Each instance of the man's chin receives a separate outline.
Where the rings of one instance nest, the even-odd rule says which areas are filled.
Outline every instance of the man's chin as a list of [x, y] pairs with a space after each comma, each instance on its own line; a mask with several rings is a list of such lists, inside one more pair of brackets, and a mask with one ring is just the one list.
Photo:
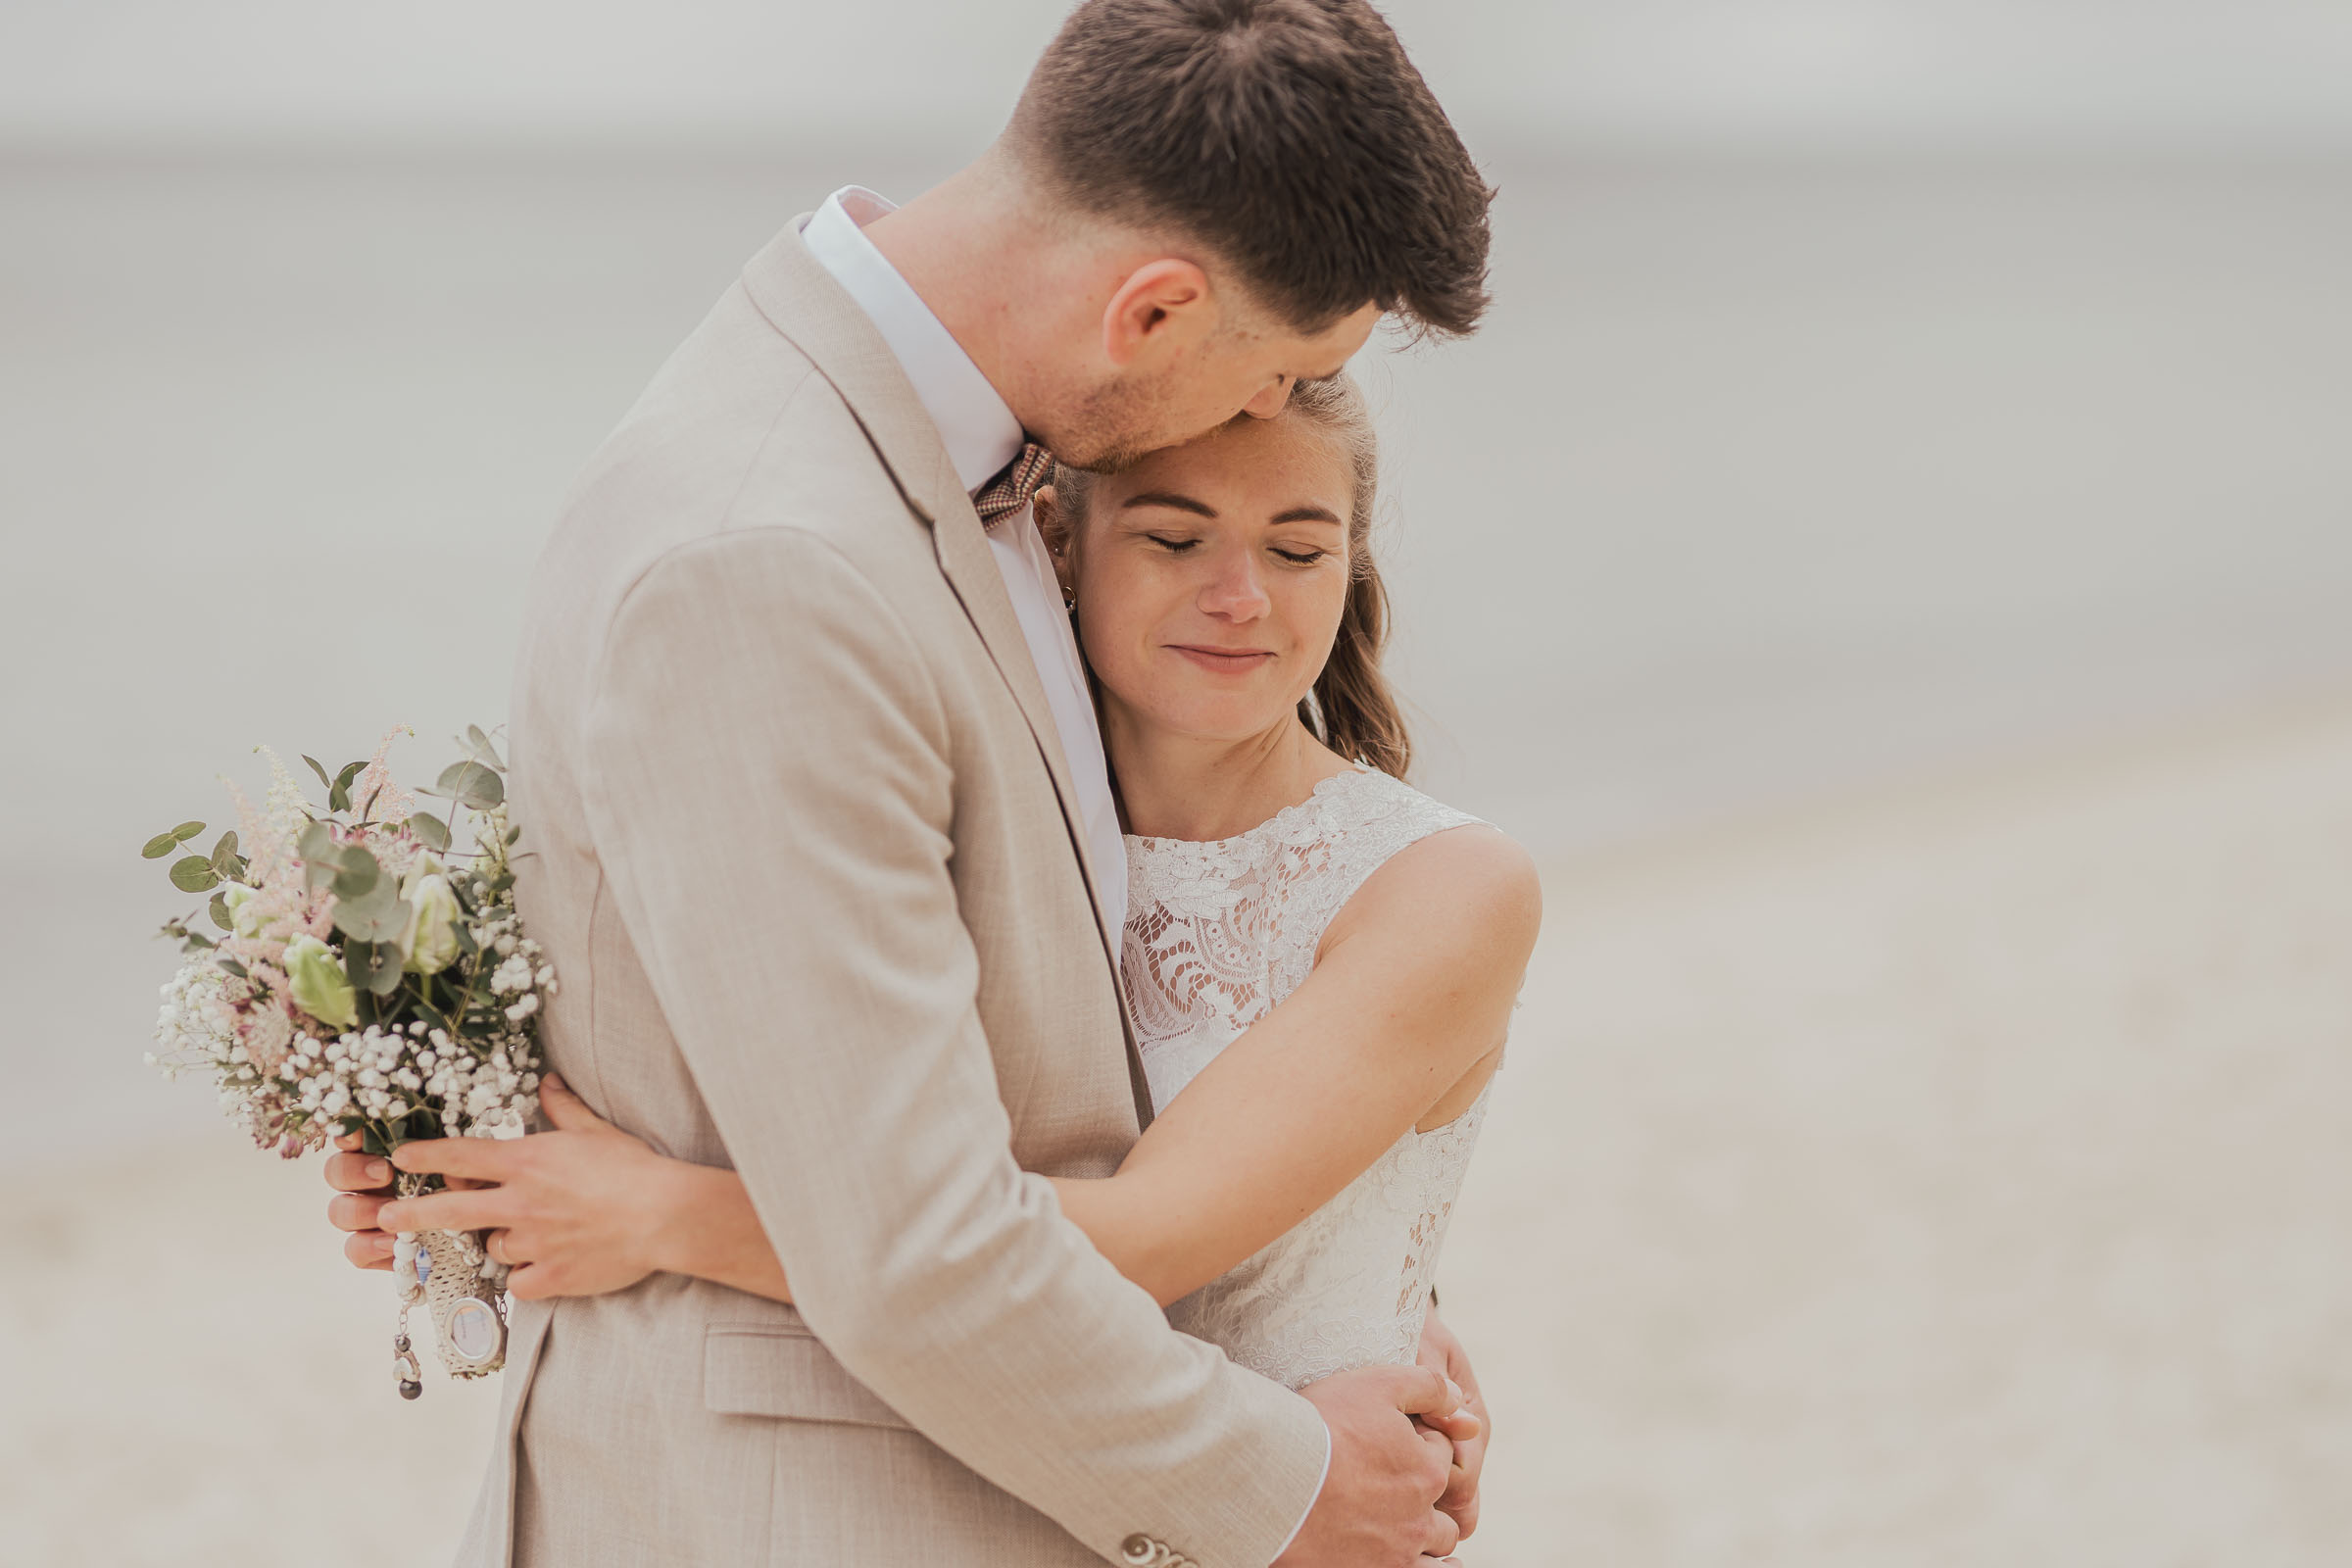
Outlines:
[[1066, 453], [1056, 446], [1054, 453], [1056, 463], [1083, 471], [1100, 475], [1111, 475], [1133, 469], [1161, 447], [1122, 444], [1090, 448], [1081, 444], [1076, 453]]

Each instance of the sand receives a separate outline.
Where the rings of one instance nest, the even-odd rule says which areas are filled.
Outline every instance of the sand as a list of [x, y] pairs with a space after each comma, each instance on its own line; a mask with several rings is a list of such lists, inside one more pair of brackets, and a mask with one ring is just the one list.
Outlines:
[[[1486, 1527], [1464, 1552], [1473, 1565], [1733, 1565], [2341, 1563], [2352, 1553], [2352, 700], [2337, 699], [1551, 867], [1548, 917], [1499, 1098], [1444, 1269], [1450, 1313], [1482, 1366], [1499, 1417]], [[11, 1563], [419, 1564], [443, 1559], [468, 1508], [495, 1396], [438, 1380], [412, 1405], [390, 1389], [388, 1284], [344, 1269], [321, 1220], [318, 1172], [243, 1152], [226, 1133], [93, 1167], [59, 1166], [19, 1193], [0, 1224], [0, 1327], [13, 1353], [0, 1418], [0, 1499]]]

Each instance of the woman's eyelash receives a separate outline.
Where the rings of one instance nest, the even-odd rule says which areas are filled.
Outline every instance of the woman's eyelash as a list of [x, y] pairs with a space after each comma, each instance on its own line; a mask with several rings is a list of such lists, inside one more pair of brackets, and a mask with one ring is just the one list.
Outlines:
[[1282, 559], [1295, 564], [1303, 565], [1311, 565], [1325, 559], [1330, 552], [1319, 550], [1298, 553], [1277, 549], [1274, 553]]
[[1193, 548], [1200, 542], [1196, 539], [1186, 538], [1171, 538], [1154, 534], [1148, 536], [1152, 542], [1175, 554], [1181, 554]]

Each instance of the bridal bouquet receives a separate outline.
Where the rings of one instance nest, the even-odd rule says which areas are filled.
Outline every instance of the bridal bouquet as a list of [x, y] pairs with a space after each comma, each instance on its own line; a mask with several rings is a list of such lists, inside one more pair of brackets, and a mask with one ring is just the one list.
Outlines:
[[[377, 1155], [415, 1139], [519, 1135], [536, 1109], [540, 1060], [534, 1018], [557, 979], [515, 915], [510, 856], [520, 832], [507, 821], [502, 760], [478, 727], [458, 743], [466, 754], [424, 792], [452, 803], [446, 817], [422, 810], [394, 783], [384, 759], [397, 729], [369, 760], [332, 773], [305, 756], [325, 790], [320, 808], [270, 752], [272, 782], [258, 811], [232, 784], [239, 823], [201, 854], [188, 849], [207, 828], [191, 820], [146, 842], [145, 858], [169, 858], [172, 886], [210, 903], [163, 927], [186, 958], [164, 992], [154, 1062], [170, 1076], [197, 1069], [217, 1082], [221, 1108], [262, 1147], [289, 1158], [347, 1135]], [[425, 1232], [397, 1238], [393, 1273], [401, 1298], [394, 1357], [401, 1395], [415, 1399], [422, 1386], [406, 1328], [411, 1308], [428, 1302], [443, 1364], [454, 1377], [480, 1377], [504, 1363], [504, 1271], [468, 1232]], [[440, 1178], [401, 1174], [402, 1197], [440, 1187]]]

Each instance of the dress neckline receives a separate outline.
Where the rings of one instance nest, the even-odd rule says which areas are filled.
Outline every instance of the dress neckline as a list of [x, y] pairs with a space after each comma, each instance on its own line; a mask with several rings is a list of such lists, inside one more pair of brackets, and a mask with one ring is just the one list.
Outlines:
[[1278, 810], [1274, 815], [1237, 835], [1217, 840], [1198, 840], [1129, 834], [1123, 835], [1128, 844], [1148, 850], [1162, 849], [1186, 851], [1213, 850], [1246, 844], [1296, 822], [1329, 795], [1336, 794], [1343, 783], [1377, 775], [1377, 770], [1361, 763], [1349, 763], [1340, 771], [1318, 782], [1305, 799]]

